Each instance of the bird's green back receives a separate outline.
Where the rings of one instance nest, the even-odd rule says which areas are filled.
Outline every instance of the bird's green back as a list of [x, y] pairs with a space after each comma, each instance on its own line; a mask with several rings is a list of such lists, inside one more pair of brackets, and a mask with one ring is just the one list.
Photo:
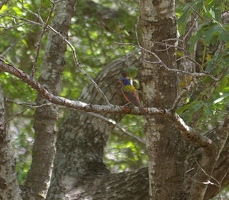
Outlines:
[[127, 85], [123, 87], [123, 90], [126, 92], [135, 92], [136, 90], [137, 89], [133, 86], [131, 85]]

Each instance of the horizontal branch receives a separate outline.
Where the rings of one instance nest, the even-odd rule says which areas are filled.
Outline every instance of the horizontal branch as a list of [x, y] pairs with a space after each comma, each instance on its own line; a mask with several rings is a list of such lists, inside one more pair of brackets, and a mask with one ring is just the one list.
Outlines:
[[[138, 115], [142, 113], [136, 108], [131, 109], [131, 108], [123, 106], [111, 105], [113, 104], [107, 105], [94, 105], [79, 101], [75, 100], [70, 100], [63, 97], [56, 96], [51, 93], [46, 89], [38, 82], [30, 76], [23, 71], [17, 68], [12, 64], [7, 61], [2, 57], [0, 57], [0, 69], [5, 72], [7, 72], [14, 75], [37, 91], [40, 95], [52, 103], [70, 108], [87, 112], [104, 113], [120, 113]], [[155, 109], [151, 109], [151, 113], [158, 114], [165, 112], [163, 110]]]
[[[33, 88], [43, 97], [52, 103], [74, 109], [86, 112], [103, 113], [119, 113], [137, 115], [141, 115], [141, 111], [137, 108], [130, 108], [128, 107], [109, 104], [110, 105], [100, 105], [90, 104], [83, 102], [74, 100], [70, 100], [63, 97], [56, 96], [51, 93], [43, 87], [40, 83], [35, 80], [30, 76], [23, 71], [17, 68], [12, 64], [6, 61], [4, 57], [0, 56], [0, 68], [2, 71], [7, 72], [14, 75]], [[153, 107], [149, 108], [145, 108], [148, 115], [162, 115], [166, 118], [172, 121], [176, 127], [181, 133], [184, 139], [197, 145], [198, 146], [203, 148], [208, 151], [212, 151], [214, 144], [210, 139], [202, 135], [195, 132], [192, 128], [185, 124], [182, 118], [171, 110], [158, 109]]]

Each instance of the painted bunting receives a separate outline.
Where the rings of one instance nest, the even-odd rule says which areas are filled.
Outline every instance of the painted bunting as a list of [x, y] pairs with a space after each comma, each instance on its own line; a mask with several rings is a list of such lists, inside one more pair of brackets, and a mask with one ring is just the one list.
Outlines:
[[122, 78], [120, 81], [122, 85], [122, 93], [126, 100], [132, 103], [139, 108], [142, 113], [142, 114], [147, 115], [147, 113], [144, 108], [141, 104], [139, 98], [137, 89], [132, 85], [131, 85], [130, 81], [126, 78]]

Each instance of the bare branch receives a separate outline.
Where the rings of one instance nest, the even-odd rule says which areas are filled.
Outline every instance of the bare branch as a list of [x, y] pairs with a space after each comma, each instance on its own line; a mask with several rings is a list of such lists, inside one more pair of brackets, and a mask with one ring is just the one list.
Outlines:
[[[36, 90], [43, 97], [55, 104], [65, 106], [74, 109], [81, 110], [85, 112], [104, 113], [123, 113], [137, 115], [141, 115], [141, 111], [137, 108], [131, 108], [109, 104], [110, 105], [94, 105], [79, 101], [73, 101], [62, 97], [56, 96], [52, 94], [41, 85], [40, 83], [33, 79], [27, 74], [21, 70], [8, 63], [3, 57], [0, 57], [0, 69], [3, 71], [8, 72], [14, 75], [29, 85]], [[164, 110], [155, 108], [146, 108], [147, 113], [150, 115], [162, 115], [169, 119], [173, 122], [176, 127], [181, 133], [184, 138], [189, 142], [191, 142], [200, 147], [203, 147], [207, 152], [211, 152], [214, 149], [215, 145], [212, 140], [211, 140], [205, 136], [196, 133], [192, 128], [185, 124], [182, 118], [171, 110]]]
[[[36, 45], [36, 54], [33, 66], [32, 65], [31, 75], [33, 78], [36, 70], [38, 58], [40, 50], [42, 39], [46, 30], [52, 14], [54, 10], [55, 5], [56, 4], [52, 3], [52, 6], [48, 16], [45, 23], [44, 21], [43, 23], [43, 19], [42, 19], [40, 14], [37, 15], [39, 16], [36, 15], [40, 20], [42, 22], [43, 26], [42, 30], [39, 36], [38, 41]], [[42, 4], [42, 1], [41, 2]], [[39, 10], [40, 12], [40, 9]]]
[[176, 98], [173, 104], [172, 110], [175, 112], [182, 98], [183, 98], [186, 93], [196, 86], [196, 81], [194, 80], [192, 80], [190, 84], [180, 92], [180, 93]]
[[165, 117], [166, 117], [174, 122], [174, 124], [176, 127], [181, 133], [181, 134], [185, 139], [185, 140], [194, 144], [199, 147], [201, 147], [205, 149], [207, 153], [210, 153], [215, 150], [215, 144], [212, 140], [205, 136], [200, 134], [196, 133], [194, 129], [193, 129], [185, 123], [181, 117], [176, 113], [174, 113], [169, 110], [165, 110]]
[[[40, 36], [40, 40], [42, 39], [43, 35], [42, 35], [46, 28], [50, 29], [52, 31], [56, 34], [69, 46], [72, 51], [74, 62], [75, 66], [78, 67], [83, 74], [84, 75], [88, 78], [90, 82], [94, 85], [96, 89], [102, 96], [107, 104], [108, 105], [110, 105], [110, 103], [107, 98], [103, 92], [97, 84], [87, 73], [82, 67], [78, 61], [77, 58], [75, 49], [73, 45], [59, 32], [49, 25], [48, 26], [48, 22], [51, 16], [51, 10], [50, 15], [47, 19], [46, 22], [44, 22], [40, 15], [29, 10], [23, 7], [26, 10], [37, 17], [41, 23], [30, 20], [19, 17], [20, 18], [15, 17], [13, 18], [27, 22], [27, 23], [37, 25], [43, 27], [43, 30]], [[37, 65], [34, 65], [32, 71], [32, 76], [33, 76], [36, 66]], [[39, 46], [38, 44], [37, 51], [37, 55], [39, 52]], [[54, 9], [54, 3], [52, 9]], [[36, 61], [35, 62], [36, 64]]]
[[[148, 53], [154, 56], [154, 59], [155, 57], [157, 61], [151, 62], [153, 61], [144, 60], [144, 62], [155, 64], [156, 63], [165, 68], [166, 70], [171, 71], [178, 73], [188, 74], [197, 77], [208, 76], [215, 81], [217, 81], [220, 79], [211, 75], [210, 73], [206, 72], [191, 72], [183, 70], [175, 69], [173, 69], [167, 66], [159, 57], [155, 52], [148, 50], [141, 46], [139, 40], [137, 29], [138, 29], [139, 19], [136, 25], [135, 26], [136, 32], [135, 30], [136, 36], [138, 47], [139, 48], [143, 51]], [[184, 43], [184, 41], [177, 38], [171, 38], [167, 40], [162, 41], [165, 43], [160, 43], [166, 46], [166, 48], [162, 50], [166, 51], [169, 48], [173, 47], [174, 48], [178, 48], [178, 46], [174, 46], [166, 44], [167, 41], [176, 40]], [[188, 59], [193, 62], [197, 65], [202, 69], [202, 66], [194, 60], [188, 56], [187, 55], [183, 57]], [[185, 50], [183, 49], [182, 49], [183, 51]]]
[[105, 95], [100, 88], [95, 82], [87, 73], [82, 67], [78, 61], [77, 58], [76, 54], [75, 49], [71, 43], [60, 33], [54, 29], [50, 26], [48, 26], [49, 28], [64, 40], [71, 49], [73, 54], [73, 58], [74, 60], [75, 66], [77, 66], [80, 70], [90, 81], [94, 85], [96, 89], [102, 96], [108, 105], [112, 105], [109, 102], [109, 101]]
[[48, 102], [40, 105], [37, 105], [33, 103], [25, 102], [19, 102], [14, 100], [6, 99], [5, 101], [12, 103], [14, 103], [18, 105], [23, 106], [30, 108], [35, 108], [33, 109], [38, 108], [45, 106], [49, 106], [52, 104]]
[[[9, 72], [9, 73], [14, 75], [33, 88], [43, 97], [55, 104], [60, 105], [79, 110], [82, 110], [86, 112], [106, 113], [110, 112], [117, 113], [123, 112], [125, 113], [129, 113], [131, 108], [115, 106], [110, 104], [106, 106], [93, 105], [89, 104], [79, 101], [72, 101], [68, 99], [62, 97], [56, 96], [52, 94], [47, 90], [38, 82], [32, 78], [27, 74], [23, 71], [15, 67], [14, 65], [7, 62], [5, 58], [1, 56], [0, 59], [0, 69], [5, 72]], [[138, 114], [140, 113], [138, 109], [133, 109], [133, 113]]]
[[[164, 67], [166, 70], [171, 71], [178, 73], [188, 74], [196, 77], [208, 76], [215, 81], [218, 81], [218, 78], [215, 77], [210, 74], [211, 73], [205, 72], [190, 72], [182, 70], [169, 68], [157, 55], [157, 54], [144, 48], [140, 46], [139, 47], [139, 48], [148, 53], [152, 54], [157, 60], [156, 62], [155, 62], [144, 60], [144, 62], [155, 64], [156, 63], [160, 64], [160, 66]], [[188, 59], [190, 59], [190, 61], [194, 61], [189, 57], [187, 56]]]

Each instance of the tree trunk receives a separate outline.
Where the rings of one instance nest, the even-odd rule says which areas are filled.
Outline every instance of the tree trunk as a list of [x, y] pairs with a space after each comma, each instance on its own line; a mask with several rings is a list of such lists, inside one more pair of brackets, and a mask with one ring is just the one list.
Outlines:
[[21, 197], [19, 187], [17, 180], [15, 169], [16, 165], [15, 158], [14, 158], [10, 143], [10, 138], [8, 132], [7, 134], [6, 125], [5, 113], [4, 98], [2, 89], [0, 84], [0, 199], [5, 200], [21, 200]]
[[[164, 109], [172, 108], [174, 102], [177, 96], [177, 92], [178, 90], [176, 73], [172, 70], [176, 68], [176, 44], [177, 32], [175, 12], [175, 0], [166, 1], [168, 0], [156, 1], [144, 0], [140, 2], [141, 18], [142, 40], [143, 66], [141, 71], [144, 96], [147, 107], [154, 107]], [[159, 116], [154, 117], [148, 117], [148, 121], [145, 126], [147, 141], [147, 148], [149, 160], [149, 173], [150, 199], [154, 200], [171, 199], [185, 199], [185, 192], [182, 187], [184, 179], [184, 166], [186, 147], [185, 149], [185, 144], [179, 133], [169, 120]]]
[[[58, 107], [53, 104], [51, 105], [41, 106], [36, 109], [35, 116], [34, 126], [35, 134], [35, 139], [33, 149], [32, 160], [32, 164], [25, 185], [32, 190], [31, 193], [34, 197], [39, 199], [42, 195], [44, 197], [46, 196], [49, 185], [54, 156], [55, 154], [56, 126], [57, 119], [58, 113]], [[59, 95], [61, 88], [61, 84], [62, 72], [64, 68], [65, 63], [64, 56], [66, 49], [67, 44], [57, 34], [50, 30], [48, 37], [48, 41], [46, 45], [45, 55], [43, 62], [43, 67], [39, 79], [39, 83], [46, 87], [49, 91], [55, 95]], [[55, 6], [54, 17], [51, 25], [54, 29], [62, 34], [66, 39], [68, 36], [68, 32], [70, 27], [71, 21], [72, 16], [74, 15], [76, 0], [66, 0], [57, 2]], [[47, 104], [49, 100], [43, 99], [39, 94], [36, 101], [37, 105]]]

